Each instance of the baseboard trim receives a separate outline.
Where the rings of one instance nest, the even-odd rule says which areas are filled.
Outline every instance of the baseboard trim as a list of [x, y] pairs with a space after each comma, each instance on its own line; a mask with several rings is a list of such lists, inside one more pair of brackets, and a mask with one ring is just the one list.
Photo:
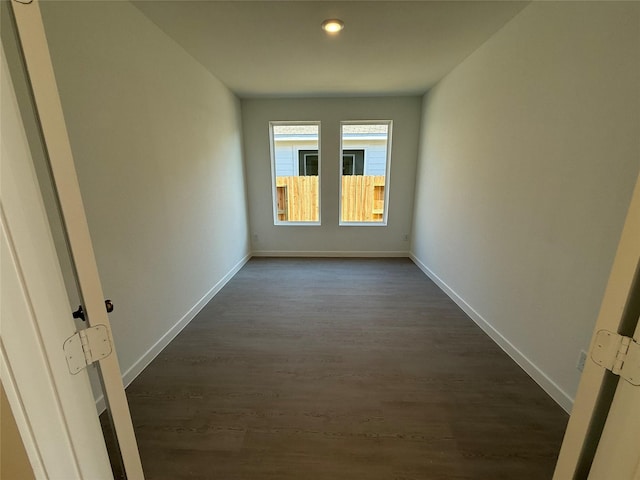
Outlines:
[[[176, 324], [172, 327], [128, 369], [123, 373], [122, 377], [123, 383], [125, 388], [130, 385], [133, 381], [157, 356], [193, 319], [204, 307], [250, 259], [252, 255], [248, 254], [235, 265], [192, 307], [188, 310]], [[101, 413], [107, 408], [102, 394], [96, 400], [96, 407], [99, 413]]]
[[252, 252], [253, 257], [342, 257], [346, 258], [363, 257], [409, 257], [409, 251], [279, 251], [257, 250]]
[[435, 283], [495, 342], [557, 403], [568, 413], [570, 413], [573, 405], [573, 399], [553, 381], [527, 357], [521, 352], [505, 337], [497, 330], [470, 305], [437, 275], [415, 256], [414, 252], [409, 252], [409, 257], [418, 267], [424, 273]]

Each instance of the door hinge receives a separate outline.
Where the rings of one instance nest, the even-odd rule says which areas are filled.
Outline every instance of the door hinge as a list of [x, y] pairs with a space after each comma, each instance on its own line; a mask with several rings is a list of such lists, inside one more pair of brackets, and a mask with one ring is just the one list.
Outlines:
[[640, 386], [640, 345], [630, 337], [623, 336], [611, 331], [601, 330], [597, 332], [595, 341], [591, 353], [591, 357], [595, 363], [619, 376], [633, 385]]
[[65, 341], [63, 346], [69, 370], [71, 374], [76, 374], [91, 364], [109, 356], [112, 351], [112, 347], [108, 331], [106, 325], [97, 325], [92, 327], [80, 330]]

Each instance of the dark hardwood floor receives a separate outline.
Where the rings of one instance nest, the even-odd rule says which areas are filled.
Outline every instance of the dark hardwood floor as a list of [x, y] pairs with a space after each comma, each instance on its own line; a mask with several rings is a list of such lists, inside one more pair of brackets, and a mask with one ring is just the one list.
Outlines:
[[370, 479], [400, 480], [419, 479], [551, 479], [568, 415], [538, 386], [408, 259], [254, 259], [249, 262], [126, 390], [146, 476], [152, 479]]

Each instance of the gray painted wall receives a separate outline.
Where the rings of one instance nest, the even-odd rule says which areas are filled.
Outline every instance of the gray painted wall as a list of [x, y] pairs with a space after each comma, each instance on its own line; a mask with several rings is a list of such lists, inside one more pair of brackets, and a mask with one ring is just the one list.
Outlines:
[[588, 346], [640, 164], [640, 4], [628, 2], [534, 2], [448, 75], [425, 97], [418, 171], [412, 250], [417, 260], [556, 400], [569, 409], [581, 374], [575, 369], [580, 350]]
[[[253, 252], [257, 255], [288, 254], [335, 255], [407, 255], [409, 243], [403, 237], [410, 233], [413, 207], [415, 170], [416, 166], [421, 105], [421, 97], [387, 97], [381, 98], [259, 99], [242, 99], [244, 146]], [[338, 226], [340, 173], [340, 120], [393, 120], [393, 132], [391, 161], [389, 214], [387, 226]], [[274, 226], [271, 196], [271, 166], [269, 144], [269, 121], [321, 121], [320, 145], [321, 157], [321, 226]]]
[[115, 302], [115, 310], [110, 316], [125, 382], [131, 380], [193, 314], [202, 300], [232, 273], [249, 253], [245, 190], [241, 145], [240, 105], [237, 97], [128, 2], [42, 2], [41, 7], [100, 274], [106, 296]]

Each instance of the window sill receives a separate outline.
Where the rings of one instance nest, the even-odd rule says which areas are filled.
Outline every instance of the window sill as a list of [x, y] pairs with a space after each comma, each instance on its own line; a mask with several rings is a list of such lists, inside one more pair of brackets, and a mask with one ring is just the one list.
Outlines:
[[375, 227], [385, 227], [387, 226], [387, 222], [340, 222], [339, 225], [341, 227], [345, 226], [348, 227], [356, 227], [360, 226]]
[[321, 226], [321, 222], [287, 222], [279, 221], [281, 222], [276, 222], [275, 221], [274, 226]]

